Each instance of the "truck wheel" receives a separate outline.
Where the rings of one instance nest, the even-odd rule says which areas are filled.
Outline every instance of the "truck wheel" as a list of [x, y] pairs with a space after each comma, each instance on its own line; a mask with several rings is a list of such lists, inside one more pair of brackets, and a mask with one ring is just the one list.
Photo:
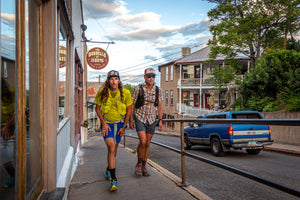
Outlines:
[[213, 154], [213, 155], [218, 156], [224, 155], [223, 154], [222, 146], [220, 140], [216, 137], [214, 137], [211, 141], [211, 150]]
[[247, 153], [250, 154], [256, 155], [260, 153], [261, 149], [246, 149]]
[[186, 150], [190, 150], [192, 146], [192, 145], [187, 135], [185, 133], [184, 138], [185, 144], [185, 148]]

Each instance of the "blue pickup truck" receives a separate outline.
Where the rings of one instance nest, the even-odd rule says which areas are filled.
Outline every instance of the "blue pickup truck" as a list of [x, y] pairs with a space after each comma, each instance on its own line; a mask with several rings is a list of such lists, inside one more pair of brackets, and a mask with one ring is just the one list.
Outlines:
[[[211, 147], [212, 153], [216, 156], [221, 156], [224, 152], [228, 152], [230, 148], [239, 149], [244, 149], [250, 154], [258, 154], [264, 146], [273, 144], [273, 142], [271, 139], [271, 130], [269, 125], [240, 124], [227, 124], [205, 123], [189, 123], [189, 126], [184, 128], [185, 149], [190, 149], [194, 145], [206, 145]], [[199, 119], [203, 118], [204, 119], [264, 119], [261, 113], [257, 111], [230, 111], [226, 112], [214, 113], [206, 114], [196, 117]]]

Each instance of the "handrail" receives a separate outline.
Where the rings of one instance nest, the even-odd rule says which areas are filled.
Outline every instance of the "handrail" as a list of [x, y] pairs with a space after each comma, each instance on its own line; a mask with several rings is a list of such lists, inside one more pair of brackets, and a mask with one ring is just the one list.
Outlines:
[[270, 125], [289, 126], [300, 126], [300, 119], [200, 119], [186, 118], [184, 119], [162, 119], [163, 122], [189, 122], [208, 123], [228, 124], [249, 124], [266, 125]]
[[[264, 184], [280, 190], [298, 197], [300, 197], [300, 191], [299, 191], [271, 181], [241, 170], [232, 167], [218, 162], [214, 161], [192, 154], [185, 152], [184, 145], [184, 128], [183, 126], [184, 122], [208, 123], [229, 124], [250, 124], [267, 125], [290, 126], [300, 126], [300, 119], [197, 119], [188, 118], [184, 119], [162, 119], [163, 122], [180, 122], [180, 126], [181, 150], [176, 149], [172, 147], [165, 147], [168, 146], [155, 142], [151, 141], [151, 142], [169, 149], [179, 153], [181, 153], [181, 161], [182, 181], [183, 182], [179, 185], [185, 187], [190, 185], [186, 183], [185, 166], [185, 155], [208, 163], [235, 173], [251, 179]], [[125, 145], [125, 136], [124, 138], [124, 147]], [[129, 136], [132, 137], [134, 136]]]
[[[187, 156], [201, 161], [215, 166], [229, 171], [242, 176], [253, 180], [285, 192], [299, 197], [300, 195], [300, 191], [298, 191], [292, 188], [290, 188], [281, 184], [265, 179], [256, 175], [250, 173], [222, 163], [217, 161], [212, 160], [198, 155], [187, 152], [183, 153]], [[165, 148], [173, 151], [177, 153], [181, 153], [181, 150], [175, 148], [161, 143], [155, 141], [151, 141], [151, 143], [152, 143]], [[138, 136], [127, 135], [125, 136], [130, 137], [138, 139]], [[182, 186], [189, 186], [186, 184], [184, 185], [182, 182]]]

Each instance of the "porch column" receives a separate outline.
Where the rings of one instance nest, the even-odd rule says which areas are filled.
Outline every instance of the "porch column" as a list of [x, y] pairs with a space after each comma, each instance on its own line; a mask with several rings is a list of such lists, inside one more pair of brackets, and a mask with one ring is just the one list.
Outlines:
[[181, 95], [182, 97], [181, 92], [182, 94], [181, 87], [182, 87], [181, 84], [182, 68], [182, 66], [180, 63], [180, 68], [179, 83], [180, 84], [179, 91], [179, 114], [181, 114], [181, 109], [182, 111], [181, 106]]
[[200, 90], [199, 97], [200, 111], [201, 113], [202, 107], [202, 85], [203, 73], [202, 69], [203, 69], [202, 63], [200, 63]]

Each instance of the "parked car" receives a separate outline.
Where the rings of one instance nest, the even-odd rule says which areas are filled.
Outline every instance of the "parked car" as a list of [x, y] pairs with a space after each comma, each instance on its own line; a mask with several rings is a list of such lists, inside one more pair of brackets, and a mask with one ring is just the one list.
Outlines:
[[[264, 146], [273, 144], [273, 140], [271, 140], [271, 130], [269, 125], [241, 124], [228, 124], [206, 123], [189, 123], [189, 126], [184, 128], [185, 148], [190, 150], [193, 145], [206, 145], [211, 147], [211, 152], [216, 156], [221, 156], [224, 152], [228, 152], [230, 148], [239, 149], [244, 149], [250, 154], [258, 154]], [[202, 118], [205, 119], [264, 119], [261, 113], [257, 111], [229, 111], [227, 112], [213, 113], [201, 115], [196, 118], [200, 119]]]

